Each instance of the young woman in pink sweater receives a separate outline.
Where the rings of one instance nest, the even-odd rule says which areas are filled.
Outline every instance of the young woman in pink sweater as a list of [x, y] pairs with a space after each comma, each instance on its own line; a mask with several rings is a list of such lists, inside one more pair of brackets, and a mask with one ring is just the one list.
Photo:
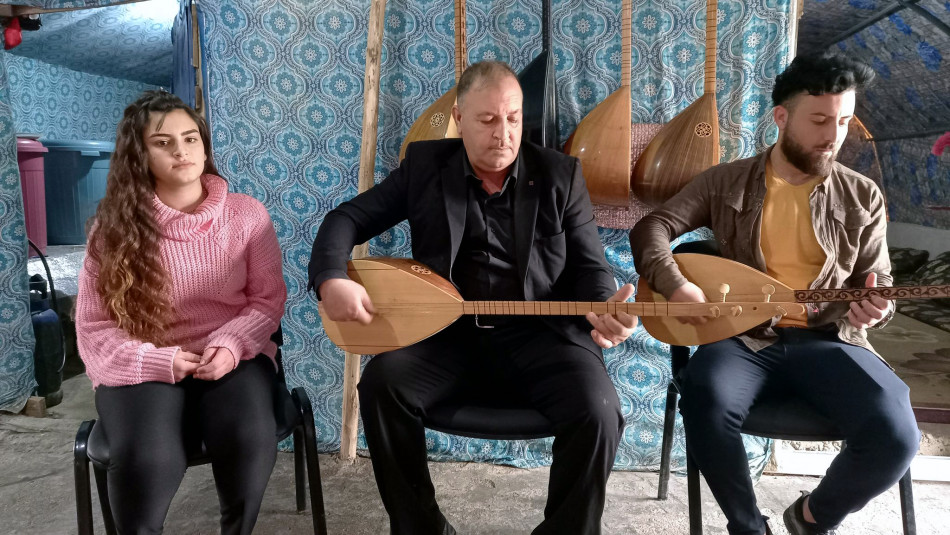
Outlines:
[[100, 203], [89, 235], [87, 257], [80, 273], [76, 312], [79, 350], [94, 388], [99, 422], [108, 437], [111, 458], [108, 476], [110, 502], [119, 533], [161, 533], [169, 505], [186, 470], [184, 432], [201, 437], [210, 453], [220, 504], [222, 533], [250, 533], [256, 521], [265, 487], [277, 458], [273, 401], [276, 347], [269, 337], [278, 329], [286, 298], [279, 246], [269, 214], [257, 199], [228, 192], [211, 159], [209, 132], [205, 121], [173, 94], [150, 90], [126, 109], [120, 121], [104, 199]]

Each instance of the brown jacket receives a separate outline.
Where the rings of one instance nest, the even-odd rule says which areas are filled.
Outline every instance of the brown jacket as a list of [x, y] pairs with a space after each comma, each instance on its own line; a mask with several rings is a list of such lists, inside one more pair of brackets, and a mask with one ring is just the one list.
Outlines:
[[[713, 231], [722, 255], [766, 273], [766, 262], [760, 247], [762, 207], [766, 193], [765, 168], [771, 148], [756, 156], [716, 166], [700, 174], [664, 205], [641, 220], [629, 234], [636, 270], [655, 290], [668, 297], [686, 281], [673, 262], [669, 244], [671, 240], [686, 232], [705, 226]], [[836, 162], [830, 175], [817, 186], [810, 197], [812, 221], [818, 242], [826, 254], [826, 262], [810, 288], [836, 288], [863, 287], [870, 272], [877, 273], [878, 286], [892, 286], [886, 236], [885, 199], [874, 182]], [[836, 325], [841, 340], [873, 351], [863, 330], [854, 328], [847, 319], [848, 303], [819, 303], [807, 306], [809, 328]], [[767, 346], [778, 339], [771, 327], [781, 318], [777, 317], [770, 322], [745, 333], [739, 337], [754, 351]], [[893, 304], [890, 314], [874, 328], [882, 327], [893, 313]]]

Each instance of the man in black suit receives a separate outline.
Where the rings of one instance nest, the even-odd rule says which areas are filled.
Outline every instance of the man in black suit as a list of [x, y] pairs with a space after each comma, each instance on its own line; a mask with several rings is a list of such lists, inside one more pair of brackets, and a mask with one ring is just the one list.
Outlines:
[[[310, 288], [316, 288], [328, 317], [337, 321], [371, 321], [374, 309], [364, 287], [346, 277], [346, 262], [352, 248], [408, 218], [411, 228], [413, 257], [453, 283], [466, 300], [626, 301], [634, 291], [629, 283], [618, 290], [597, 233], [586, 186], [577, 159], [528, 143], [522, 144], [522, 93], [515, 74], [502, 62], [479, 62], [468, 68], [459, 80], [453, 115], [462, 139], [410, 143], [405, 159], [381, 184], [330, 211], [317, 234], [309, 266]], [[590, 314], [586, 320], [567, 317], [464, 317], [445, 330], [412, 346], [375, 356], [366, 367], [358, 387], [362, 419], [378, 485], [393, 534], [443, 534], [455, 532], [439, 510], [428, 471], [422, 418], [427, 408], [459, 392], [491, 396], [498, 392], [516, 392], [553, 422], [556, 431], [545, 519], [533, 533], [599, 534], [607, 479], [612, 467], [623, 424], [618, 397], [604, 367], [602, 350], [623, 342], [636, 326], [636, 316]]]

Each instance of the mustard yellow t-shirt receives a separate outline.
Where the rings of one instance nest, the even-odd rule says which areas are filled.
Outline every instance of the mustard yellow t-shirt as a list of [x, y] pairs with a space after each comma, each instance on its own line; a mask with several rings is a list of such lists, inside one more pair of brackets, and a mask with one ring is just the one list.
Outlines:
[[[799, 185], [793, 185], [774, 174], [771, 164], [766, 164], [766, 182], [767, 190], [763, 208], [760, 244], [765, 260], [768, 274], [793, 289], [807, 289], [818, 276], [826, 260], [826, 255], [817, 240], [811, 218], [809, 196], [822, 179], [818, 177]], [[778, 326], [807, 326], [806, 314], [790, 315], [779, 321]]]

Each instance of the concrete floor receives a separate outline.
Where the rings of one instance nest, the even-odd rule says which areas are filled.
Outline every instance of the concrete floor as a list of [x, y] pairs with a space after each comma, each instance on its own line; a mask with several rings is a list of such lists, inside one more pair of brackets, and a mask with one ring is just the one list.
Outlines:
[[[95, 417], [89, 381], [82, 375], [64, 382], [64, 403], [50, 409], [47, 419], [0, 413], [0, 534], [64, 534], [77, 532], [72, 464], [72, 445], [80, 421]], [[462, 534], [526, 534], [541, 521], [548, 469], [527, 470], [473, 463], [429, 463], [442, 511]], [[670, 499], [656, 501], [657, 474], [646, 472], [614, 472], [610, 479], [603, 524], [605, 534], [683, 534], [688, 532], [685, 477], [673, 477], [670, 483]], [[370, 459], [360, 458], [353, 463], [340, 462], [335, 456], [325, 455], [320, 458], [330, 534], [387, 535], [389, 523], [376, 491]], [[217, 501], [209, 466], [190, 468], [170, 509], [165, 533], [176, 534], [217, 533]], [[295, 513], [293, 490], [293, 460], [291, 454], [280, 453], [266, 496], [255, 533], [308, 533], [312, 530], [311, 515]], [[844, 535], [896, 534], [901, 532], [896, 486], [847, 519], [840, 532]], [[950, 483], [916, 482], [914, 486], [918, 532], [922, 535], [947, 533], [950, 525]], [[782, 510], [797, 497], [799, 490], [814, 488], [817, 477], [766, 476], [761, 479], [756, 489], [761, 509], [773, 518], [772, 529], [776, 535], [786, 533], [781, 521]], [[725, 521], [705, 487], [702, 501], [706, 534], [725, 534]], [[95, 496], [93, 504], [97, 533], [104, 533]]]

